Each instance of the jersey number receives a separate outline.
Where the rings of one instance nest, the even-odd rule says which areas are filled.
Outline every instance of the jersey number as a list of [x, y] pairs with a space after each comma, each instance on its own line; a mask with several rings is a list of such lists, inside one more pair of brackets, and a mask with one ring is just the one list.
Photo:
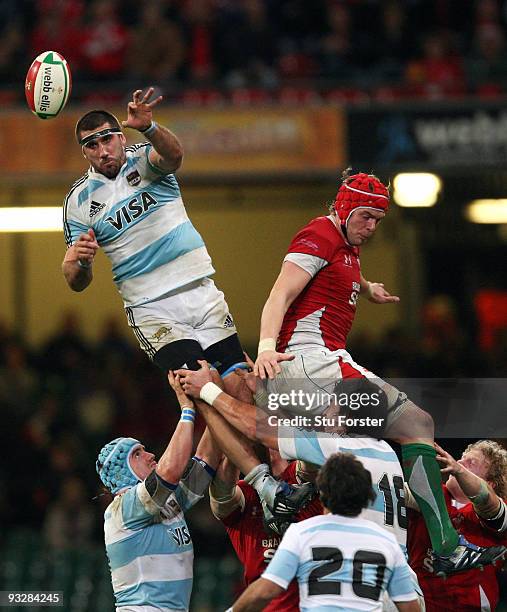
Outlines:
[[[382, 553], [363, 550], [358, 550], [353, 557], [352, 582], [352, 590], [358, 597], [371, 599], [377, 602], [381, 594], [386, 566], [386, 559]], [[341, 569], [343, 562], [343, 554], [338, 548], [326, 547], [312, 547], [312, 560], [324, 562], [309, 573], [308, 580], [308, 595], [341, 595], [341, 584], [339, 580], [323, 578]], [[375, 577], [375, 585], [363, 582], [363, 565], [376, 566]]]
[[[398, 526], [403, 529], [407, 529], [407, 518], [404, 494], [404, 482], [402, 476], [393, 476], [393, 486], [391, 487], [388, 474], [384, 473], [382, 477], [378, 483], [378, 487], [382, 494], [384, 499], [384, 524], [394, 526], [394, 516], [395, 512], [394, 505], [396, 502], [396, 513]], [[392, 491], [394, 489], [396, 499], [394, 499]]]
[[357, 301], [359, 296], [359, 292], [357, 291], [352, 291], [349, 300], [349, 304], [353, 306], [355, 306], [357, 305]]

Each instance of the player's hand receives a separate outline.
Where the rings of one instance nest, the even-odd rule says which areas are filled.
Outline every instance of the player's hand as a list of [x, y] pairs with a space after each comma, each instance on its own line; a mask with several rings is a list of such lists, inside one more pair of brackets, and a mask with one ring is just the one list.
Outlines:
[[143, 131], [149, 128], [152, 122], [152, 109], [162, 101], [163, 96], [160, 96], [150, 101], [150, 99], [154, 92], [154, 88], [150, 86], [144, 95], [141, 89], [133, 92], [132, 101], [128, 103], [128, 116], [126, 121], [122, 121], [122, 126], [138, 130]]
[[256, 377], [253, 372], [254, 364], [252, 360], [246, 352], [244, 352], [245, 360], [247, 364], [249, 369], [247, 370], [240, 368], [235, 369], [235, 374], [241, 378], [242, 378], [247, 387], [252, 394], [255, 394], [256, 391], [257, 381]]
[[457, 461], [446, 451], [436, 443], [433, 444], [437, 452], [436, 460], [440, 463], [441, 467], [441, 473], [447, 475], [457, 475], [464, 472], [467, 469]]
[[196, 371], [185, 369], [179, 369], [174, 373], [179, 376], [182, 387], [186, 395], [196, 398], [200, 398], [200, 391], [205, 384], [209, 382], [214, 382], [211, 371], [208, 364], [205, 360], [199, 360], [198, 362], [202, 368]]
[[79, 236], [77, 241], [73, 245], [76, 256], [83, 264], [90, 265], [92, 264], [97, 251], [99, 248], [95, 235], [94, 230], [90, 228], [87, 233], [84, 233]]
[[180, 407], [184, 406], [188, 407], [191, 403], [193, 405], [192, 401], [185, 393], [181, 385], [180, 377], [177, 373], [176, 375], [171, 369], [168, 373], [168, 381], [171, 387], [174, 391], [178, 400]]
[[378, 304], [395, 303], [400, 302], [400, 297], [392, 295], [384, 288], [384, 283], [369, 282], [369, 290], [367, 298], [370, 302]]
[[267, 377], [270, 379], [274, 379], [281, 371], [280, 362], [285, 361], [290, 361], [294, 359], [296, 355], [285, 353], [281, 353], [274, 350], [267, 350], [260, 353], [258, 356], [254, 366], [254, 372], [255, 376], [260, 377], [263, 381]]
[[244, 357], [245, 357], [245, 361], [247, 364], [249, 368], [249, 370], [253, 372], [254, 366], [255, 365], [253, 361], [249, 355], [246, 351], [243, 351]]

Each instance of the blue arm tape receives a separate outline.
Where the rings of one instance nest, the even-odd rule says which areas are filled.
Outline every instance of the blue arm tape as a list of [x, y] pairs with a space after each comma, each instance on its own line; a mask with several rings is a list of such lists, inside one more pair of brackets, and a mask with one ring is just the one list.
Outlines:
[[156, 476], [159, 481], [168, 489], [173, 491], [177, 489], [178, 485], [178, 483], [174, 484], [169, 482], [165, 480], [157, 473], [156, 472]]
[[181, 414], [180, 421], [194, 422], [195, 418], [195, 410], [190, 408], [183, 408]]
[[237, 369], [249, 370], [249, 365], [245, 362], [239, 362], [232, 365], [226, 370], [221, 374], [222, 378], [233, 372]]
[[191, 458], [193, 459], [191, 460], [198, 462], [213, 479], [216, 474], [216, 470], [215, 470], [204, 460], [195, 456]]

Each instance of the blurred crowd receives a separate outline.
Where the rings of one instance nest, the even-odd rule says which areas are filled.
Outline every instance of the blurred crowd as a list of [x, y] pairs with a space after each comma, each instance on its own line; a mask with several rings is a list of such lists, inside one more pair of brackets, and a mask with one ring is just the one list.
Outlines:
[[[179, 410], [164, 376], [126, 336], [114, 320], [106, 323], [98, 341], [92, 343], [83, 334], [77, 317], [70, 311], [62, 319], [55, 334], [37, 349], [30, 347], [5, 326], [0, 326], [0, 402], [3, 418], [0, 440], [4, 460], [0, 464], [0, 522], [4, 527], [29, 526], [43, 532], [52, 548], [102, 541], [102, 513], [111, 498], [102, 495], [94, 464], [97, 453], [104, 443], [120, 435], [136, 437], [157, 454], [164, 449], [179, 417]], [[451, 300], [445, 296], [436, 296], [428, 301], [423, 310], [420, 339], [409, 338], [401, 329], [392, 329], [378, 339], [362, 334], [351, 338], [350, 349], [356, 360], [386, 378], [426, 378], [505, 377], [507, 370], [507, 333], [500, 331], [490, 347], [480, 352], [474, 338], [462, 328]], [[223, 554], [223, 545], [215, 546], [224, 537], [221, 525], [212, 519], [206, 504], [196, 506], [198, 520], [191, 522], [194, 537], [199, 541], [199, 534], [205, 534], [197, 546], [203, 555]]]
[[131, 0], [0, 0], [0, 75], [3, 83], [0, 98], [4, 104], [19, 101], [23, 94], [20, 85], [33, 58], [44, 50], [60, 51], [70, 63], [74, 85], [73, 101], [109, 98], [112, 102], [126, 87], [157, 85], [171, 101], [212, 105], [226, 100], [243, 105], [279, 101], [285, 102], [390, 100], [412, 98], [435, 99], [471, 95], [492, 99], [507, 92], [507, 52], [506, 47], [507, 1], [501, 0], [311, 0], [152, 0], [142, 3]]

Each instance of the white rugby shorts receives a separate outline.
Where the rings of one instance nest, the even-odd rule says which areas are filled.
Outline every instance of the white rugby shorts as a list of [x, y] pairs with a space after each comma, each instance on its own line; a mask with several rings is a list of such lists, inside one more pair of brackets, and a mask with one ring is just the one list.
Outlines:
[[156, 300], [138, 306], [126, 308], [128, 323], [133, 330], [142, 349], [152, 358], [161, 348], [175, 341], [187, 339], [197, 341], [203, 350], [237, 332], [222, 291], [218, 290], [211, 278], [204, 278], [169, 293]]
[[[333, 393], [337, 393], [336, 384], [340, 381], [352, 378], [365, 377], [384, 391], [387, 396], [389, 409], [399, 401], [400, 391], [370, 371], [355, 362], [350, 354], [344, 349], [333, 351], [323, 348], [291, 353], [295, 355], [294, 361], [284, 361], [280, 363], [281, 371], [273, 380], [267, 379], [258, 383], [255, 402], [259, 407], [266, 408], [269, 402], [274, 405], [277, 397], [289, 396], [296, 400], [281, 406], [286, 413], [307, 416], [319, 415], [326, 411], [333, 399]], [[392, 424], [403, 412], [405, 406], [401, 405], [399, 409], [388, 415], [388, 425]], [[298, 395], [289, 395], [295, 391]]]

